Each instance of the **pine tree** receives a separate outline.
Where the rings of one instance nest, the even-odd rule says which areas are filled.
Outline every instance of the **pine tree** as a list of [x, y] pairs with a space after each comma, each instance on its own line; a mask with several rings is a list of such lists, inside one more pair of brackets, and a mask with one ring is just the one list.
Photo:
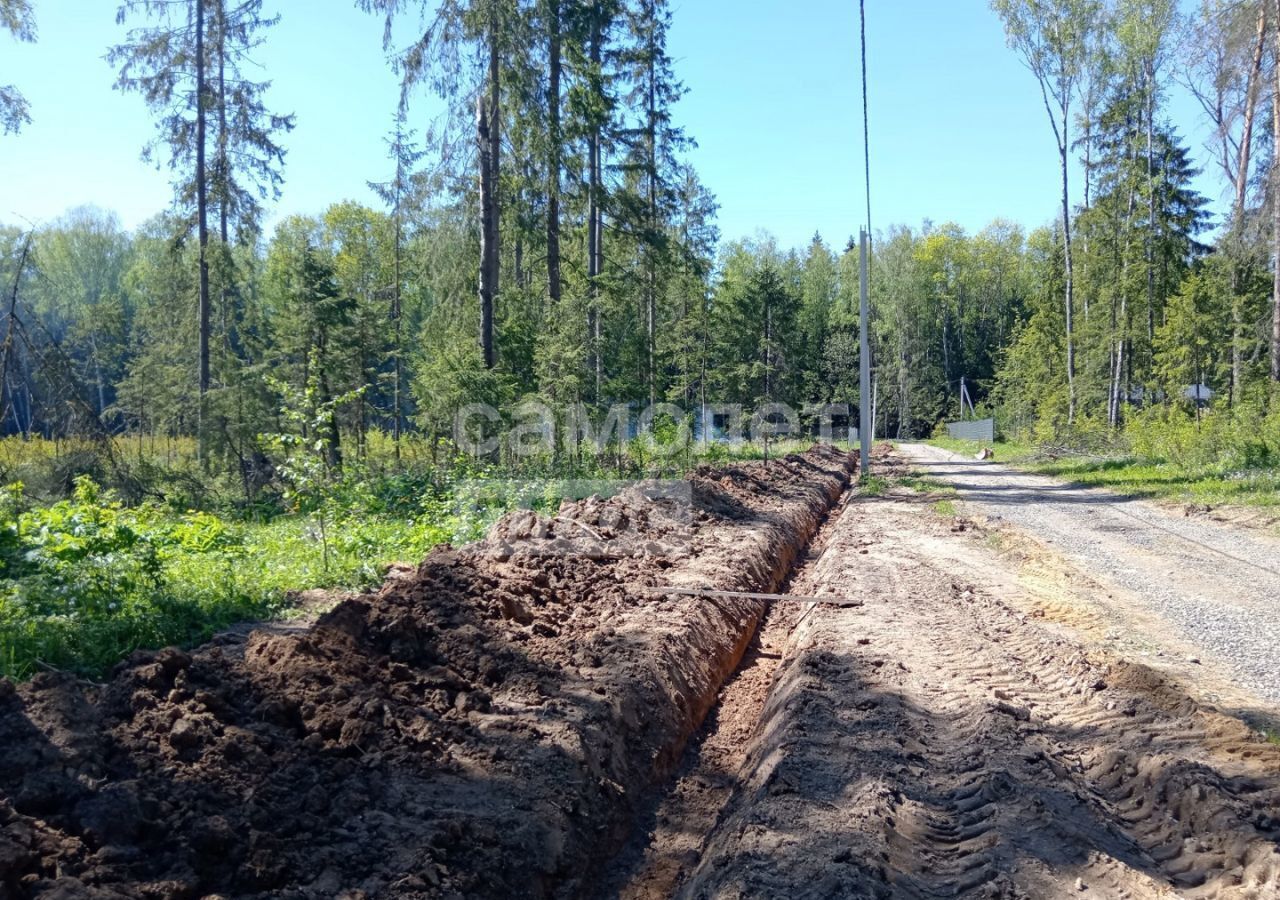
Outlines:
[[660, 389], [658, 347], [660, 274], [669, 261], [669, 243], [665, 229], [674, 192], [670, 179], [677, 169], [676, 154], [689, 143], [682, 130], [673, 124], [672, 108], [685, 91], [675, 76], [666, 48], [666, 36], [672, 19], [667, 0], [635, 0], [625, 14], [631, 42], [624, 56], [630, 87], [628, 101], [637, 119], [623, 134], [628, 146], [624, 168], [632, 177], [631, 187], [638, 195], [633, 207], [638, 214], [635, 229], [640, 241], [643, 283], [642, 324], [645, 341], [645, 380], [650, 404], [655, 403]]
[[387, 363], [394, 353], [393, 335], [385, 329], [386, 312], [384, 304], [387, 284], [393, 279], [393, 227], [389, 216], [349, 201], [331, 206], [323, 216], [324, 252], [332, 267], [334, 282], [338, 295], [346, 301], [349, 327], [342, 331], [341, 340], [331, 342], [334, 374], [330, 380], [335, 391], [341, 394], [356, 392], [349, 406], [350, 429], [355, 435], [357, 456], [364, 458], [368, 431], [374, 420], [381, 421], [380, 411], [389, 407], [384, 390]]
[[[512, 55], [515, 48], [512, 36], [520, 20], [515, 0], [448, 0], [440, 5], [430, 0], [357, 0], [361, 9], [382, 14], [386, 17], [385, 47], [390, 51], [394, 18], [417, 7], [428, 23], [420, 36], [407, 48], [396, 53], [395, 65], [402, 78], [402, 102], [406, 102], [414, 89], [426, 82], [445, 98], [471, 97], [475, 116], [474, 138], [477, 152], [480, 219], [479, 306], [479, 341], [484, 367], [493, 368], [497, 362], [495, 335], [495, 305], [500, 289], [500, 253], [502, 133], [504, 54]], [[477, 48], [484, 60], [483, 69], [470, 81], [459, 62], [467, 47]]]
[[282, 373], [299, 393], [315, 388], [317, 409], [327, 410], [319, 434], [306, 434], [302, 437], [323, 442], [326, 464], [331, 471], [341, 470], [343, 459], [337, 411], [333, 408], [343, 381], [344, 357], [354, 345], [351, 332], [356, 308], [355, 299], [339, 290], [332, 255], [325, 249], [322, 223], [295, 215], [280, 224], [270, 246], [264, 278], [265, 299], [273, 311], [272, 325], [275, 371]]
[[571, 81], [566, 98], [568, 117], [565, 134], [568, 141], [585, 143], [584, 177], [579, 186], [585, 217], [586, 274], [588, 298], [586, 324], [594, 398], [598, 402], [602, 399], [604, 375], [604, 325], [603, 304], [605, 256], [605, 219], [610, 202], [605, 165], [617, 140], [617, 118], [620, 51], [615, 35], [620, 23], [620, 0], [598, 0], [592, 3], [572, 4], [568, 10], [570, 39], [566, 52], [570, 72], [577, 74]]
[[195, 297], [194, 268], [189, 246], [172, 236], [182, 231], [178, 224], [161, 215], [143, 225], [134, 240], [131, 263], [123, 279], [136, 311], [127, 370], [117, 387], [117, 405], [131, 426], [141, 434], [160, 435], [172, 438], [192, 433], [197, 421], [195, 370], [186, 362], [195, 356], [195, 333], [191, 326], [191, 305], [174, 299]]
[[217, 120], [214, 155], [209, 174], [211, 202], [218, 207], [219, 237], [224, 246], [234, 239], [251, 240], [259, 230], [263, 200], [279, 199], [285, 151], [278, 142], [281, 135], [293, 129], [295, 116], [273, 113], [264, 104], [271, 82], [250, 79], [245, 69], [254, 64], [252, 52], [264, 42], [264, 33], [279, 23], [279, 16], [263, 17], [261, 0], [204, 0], [210, 5], [209, 66], [212, 76], [211, 103]]
[[174, 187], [179, 202], [187, 210], [194, 201], [194, 216], [198, 242], [197, 375], [200, 415], [197, 426], [201, 458], [207, 462], [207, 395], [210, 385], [210, 329], [207, 137], [207, 116], [211, 103], [208, 81], [206, 46], [208, 23], [206, 0], [125, 0], [116, 17], [122, 25], [131, 15], [158, 20], [158, 24], [131, 29], [126, 43], [109, 49], [108, 61], [121, 67], [116, 86], [118, 90], [141, 93], [157, 121], [158, 135], [144, 147], [144, 159], [151, 160], [163, 146], [167, 151], [170, 168], [180, 173]]
[[1230, 272], [1224, 267], [1225, 258], [1219, 257], [1206, 263], [1190, 273], [1170, 299], [1165, 321], [1158, 330], [1155, 344], [1157, 364], [1155, 374], [1169, 397], [1181, 399], [1187, 386], [1223, 384], [1229, 376], [1230, 362]]

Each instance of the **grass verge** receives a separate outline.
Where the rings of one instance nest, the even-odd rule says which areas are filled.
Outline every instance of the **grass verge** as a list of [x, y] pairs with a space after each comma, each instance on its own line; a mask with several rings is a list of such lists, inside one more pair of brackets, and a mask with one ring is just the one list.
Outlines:
[[[1232, 469], [1222, 466], [1184, 466], [1160, 459], [1145, 459], [1130, 455], [1101, 456], [1063, 455], [1025, 444], [998, 442], [993, 446], [996, 461], [1027, 471], [1090, 486], [1102, 487], [1127, 495], [1196, 505], [1256, 507], [1280, 507], [1280, 469], [1267, 467]], [[927, 443], [970, 456], [976, 454], [981, 447], [979, 443], [936, 437]]]

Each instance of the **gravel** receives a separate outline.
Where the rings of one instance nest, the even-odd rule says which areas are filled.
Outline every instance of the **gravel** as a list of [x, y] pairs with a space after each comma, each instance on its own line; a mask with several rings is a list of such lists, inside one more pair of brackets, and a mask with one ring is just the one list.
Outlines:
[[900, 452], [925, 474], [954, 486], [974, 511], [1017, 528], [1046, 543], [1095, 578], [1127, 590], [1187, 641], [1234, 673], [1240, 685], [1272, 703], [1280, 702], [1280, 541], [1208, 521], [1177, 515], [1147, 502], [1017, 471], [996, 463], [975, 460], [927, 445], [903, 444]]

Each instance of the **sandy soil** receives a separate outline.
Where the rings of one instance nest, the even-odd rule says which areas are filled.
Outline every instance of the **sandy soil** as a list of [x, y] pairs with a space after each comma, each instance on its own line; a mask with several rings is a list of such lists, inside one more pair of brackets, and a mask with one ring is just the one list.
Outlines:
[[[1010, 548], [1007, 534], [934, 513], [930, 499], [896, 487], [882, 498], [855, 498], [824, 532], [824, 552], [793, 583], [793, 591], [863, 598], [860, 609], [804, 608], [787, 634], [763, 632], [781, 657], [770, 664], [770, 686], [735, 695], [732, 681], [674, 790], [656, 805], [646, 849], [618, 859], [621, 884], [610, 882], [605, 895], [636, 897], [977, 897], [1280, 898], [1280, 750], [1239, 719], [1202, 700], [1177, 671], [1161, 672], [1134, 660], [1133, 648], [1118, 640], [1108, 585], [1074, 572], [1064, 558], [1029, 543]], [[1212, 674], [1190, 662], [1201, 681]]]
[[1039, 544], [1030, 555], [1053, 554], [1104, 589], [1108, 596], [1098, 612], [1113, 619], [1119, 635], [1155, 664], [1163, 666], [1194, 659], [1210, 673], [1195, 673], [1196, 681], [1231, 685], [1233, 696], [1210, 698], [1247, 708], [1280, 706], [1280, 540], [1268, 535], [1177, 512], [1163, 506], [1012, 470], [997, 463], [979, 462], [934, 447], [907, 444], [900, 451], [913, 468], [957, 488], [965, 512], [979, 517], [1014, 540]]

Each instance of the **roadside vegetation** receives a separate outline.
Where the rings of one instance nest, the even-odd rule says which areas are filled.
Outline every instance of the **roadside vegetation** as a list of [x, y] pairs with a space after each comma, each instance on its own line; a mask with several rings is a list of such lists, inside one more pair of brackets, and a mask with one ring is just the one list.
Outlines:
[[[1198, 419], [1190, 413], [1155, 410], [1136, 415], [1122, 431], [1077, 432], [1073, 442], [1037, 440], [1035, 434], [995, 443], [995, 460], [1029, 471], [1088, 485], [1107, 488], [1123, 494], [1195, 505], [1258, 507], [1280, 507], [1280, 415], [1274, 410], [1268, 417], [1204, 411]], [[936, 435], [929, 442], [966, 455], [976, 454], [983, 445]]]
[[[234, 623], [293, 615], [299, 593], [311, 588], [359, 589], [377, 585], [392, 562], [416, 564], [436, 545], [477, 540], [500, 515], [516, 507], [553, 510], [584, 481], [593, 492], [610, 489], [599, 481], [678, 474], [697, 464], [762, 458], [766, 449], [758, 444], [691, 446], [660, 463], [637, 442], [602, 457], [580, 456], [573, 460], [525, 459], [518, 468], [458, 456], [435, 463], [421, 441], [405, 441], [398, 465], [389, 452], [375, 452], [362, 464], [350, 464], [340, 477], [305, 481], [307, 453], [282, 459], [277, 481], [246, 506], [231, 483], [203, 476], [191, 440], [158, 442], [159, 455], [117, 461], [118, 469], [103, 468], [92, 446], [8, 437], [0, 441], [0, 647], [0, 674], [22, 679], [46, 668], [97, 676], [135, 649], [198, 643]], [[798, 441], [771, 445], [770, 456], [800, 448]], [[371, 444], [388, 451], [390, 444], [377, 434]]]
[[195, 479], [200, 468], [171, 467], [144, 487], [146, 496], [138, 500], [136, 475], [124, 486], [105, 487], [90, 474], [73, 474], [70, 495], [58, 500], [48, 493], [70, 461], [45, 442], [1, 441], [7, 486], [0, 488], [0, 674], [23, 678], [44, 667], [97, 675], [136, 648], [196, 642], [233, 623], [286, 614], [295, 592], [314, 587], [364, 587], [377, 581], [388, 563], [398, 560], [417, 562], [435, 543], [472, 539], [499, 511], [499, 503], [468, 505], [458, 502], [448, 478], [354, 473], [326, 487], [324, 501], [298, 507], [299, 495], [284, 492], [245, 509], [212, 490], [165, 493], [163, 485]]

